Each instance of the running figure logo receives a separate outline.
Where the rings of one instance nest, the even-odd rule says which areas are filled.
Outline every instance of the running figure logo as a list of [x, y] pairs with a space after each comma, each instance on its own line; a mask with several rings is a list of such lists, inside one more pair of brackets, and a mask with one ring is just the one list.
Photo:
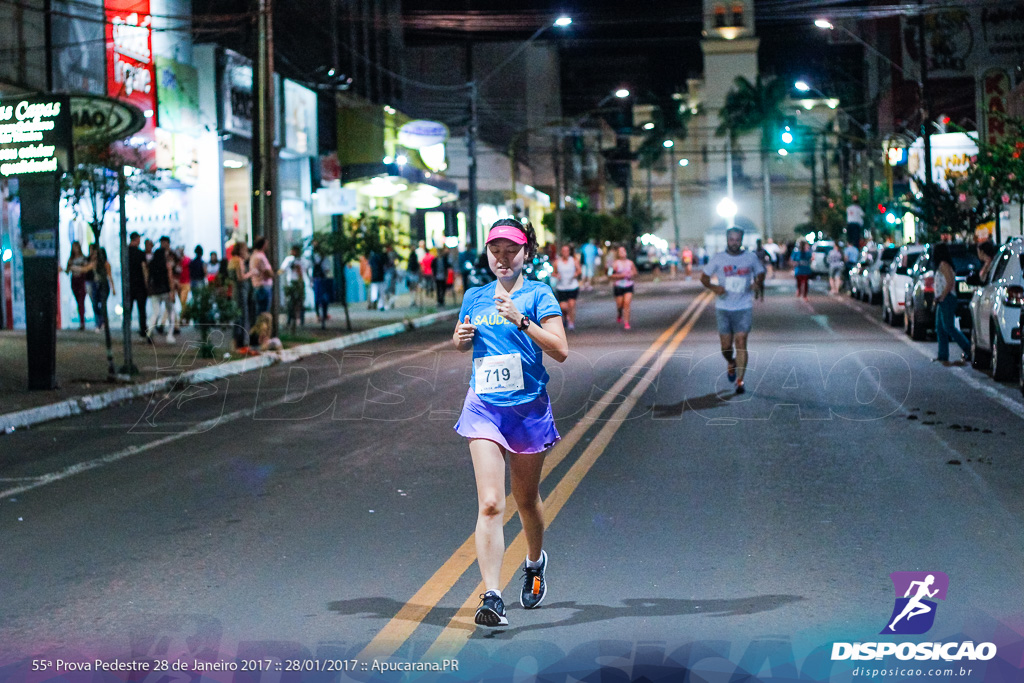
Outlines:
[[931, 598], [945, 600], [949, 582], [948, 576], [944, 572], [933, 571], [931, 572], [894, 572], [890, 575], [895, 589], [896, 597], [894, 608], [888, 624], [881, 634], [917, 635], [926, 633], [933, 626], [937, 605]]

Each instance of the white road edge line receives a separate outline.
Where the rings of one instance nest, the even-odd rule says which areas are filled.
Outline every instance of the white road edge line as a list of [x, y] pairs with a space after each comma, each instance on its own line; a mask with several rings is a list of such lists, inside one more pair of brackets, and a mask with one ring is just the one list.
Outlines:
[[[969, 386], [981, 392], [1018, 417], [1024, 419], [1024, 405], [1014, 400], [995, 387], [984, 384], [968, 373], [972, 370], [968, 366], [964, 368], [949, 368], [955, 370], [953, 374]], [[904, 333], [883, 323], [862, 310], [853, 303], [844, 299], [838, 302], [856, 312], [891, 335], [902, 341], [926, 358], [931, 359], [931, 353], [923, 348], [918, 342], [908, 339]]]
[[[134, 445], [99, 458], [71, 465], [61, 470], [25, 479], [30, 483], [0, 491], [1, 500], [110, 464], [131, 456], [140, 454], [183, 438], [208, 431], [220, 424], [251, 416], [260, 410], [264, 410], [288, 403], [291, 396], [287, 395], [258, 406], [239, 410], [200, 422], [179, 433], [168, 435], [162, 438], [140, 445]], [[316, 387], [317, 390], [327, 389], [362, 376], [394, 365], [406, 363], [420, 356], [436, 352], [451, 346], [451, 340], [446, 340], [405, 357], [386, 362], [330, 381], [321, 386]]]
[[160, 391], [169, 389], [182, 380], [210, 381], [240, 374], [280, 363], [290, 363], [318, 353], [338, 350], [362, 343], [396, 335], [409, 330], [428, 326], [443, 319], [456, 316], [459, 311], [452, 309], [366, 330], [319, 342], [299, 346], [278, 352], [269, 352], [255, 358], [247, 358], [189, 371], [137, 385], [117, 389], [102, 393], [68, 399], [60, 402], [0, 415], [0, 437], [16, 429], [99, 410], [130, 399], [151, 395]]

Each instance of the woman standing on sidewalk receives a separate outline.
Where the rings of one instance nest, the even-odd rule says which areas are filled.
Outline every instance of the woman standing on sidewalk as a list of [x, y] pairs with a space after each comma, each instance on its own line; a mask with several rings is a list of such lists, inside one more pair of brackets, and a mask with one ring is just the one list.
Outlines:
[[476, 624], [492, 627], [507, 625], [500, 574], [504, 551], [505, 468], [507, 459], [511, 474], [511, 486], [519, 511], [528, 548], [520, 601], [526, 610], [539, 606], [546, 593], [547, 554], [543, 549], [544, 520], [539, 488], [544, 452], [559, 440], [545, 386], [549, 376], [543, 366], [544, 352], [559, 362], [566, 360], [568, 348], [558, 303], [548, 285], [522, 277], [524, 262], [536, 253], [536, 238], [533, 228], [509, 217], [493, 223], [486, 242], [488, 265], [499, 279], [466, 292], [453, 338], [457, 351], [474, 350], [471, 384], [455, 431], [468, 439], [476, 480], [478, 503], [476, 548], [485, 590], [475, 617]]
[[625, 246], [619, 246], [617, 253], [617, 257], [613, 263], [610, 278], [613, 282], [613, 292], [618, 313], [617, 322], [622, 323], [625, 330], [631, 330], [631, 303], [634, 291], [634, 278], [638, 272], [634, 262], [628, 258], [628, 254]]
[[73, 241], [71, 245], [71, 252], [65, 270], [70, 275], [71, 289], [76, 300], [79, 322], [79, 330], [85, 330], [85, 316], [86, 276], [89, 269], [89, 260], [84, 256], [80, 241]]
[[936, 304], [936, 330], [938, 345], [937, 361], [949, 366], [949, 343], [951, 339], [959, 345], [963, 353], [957, 364], [962, 364], [970, 358], [970, 342], [962, 332], [955, 327], [954, 323], [958, 299], [955, 289], [956, 281], [949, 248], [946, 243], [941, 242], [934, 244], [933, 257], [936, 266], [933, 285]]
[[251, 276], [248, 269], [249, 251], [246, 242], [236, 242], [233, 247], [227, 267], [227, 274], [228, 280], [231, 284], [235, 301], [239, 308], [239, 319], [236, 323], [234, 337], [236, 349], [242, 349], [249, 346], [249, 331], [252, 319], [251, 314]]

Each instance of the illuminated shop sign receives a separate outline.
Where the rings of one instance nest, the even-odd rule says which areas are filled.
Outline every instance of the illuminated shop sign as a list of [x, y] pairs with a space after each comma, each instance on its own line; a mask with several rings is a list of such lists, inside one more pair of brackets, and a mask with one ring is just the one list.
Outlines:
[[157, 119], [157, 95], [155, 65], [152, 53], [152, 23], [149, 0], [106, 0], [104, 6], [106, 18], [107, 72], [107, 95], [134, 105], [145, 114], [146, 121], [135, 142], [139, 147], [151, 149], [155, 146]]
[[25, 99], [0, 103], [0, 176], [6, 177], [55, 172], [67, 167], [67, 156], [71, 141], [69, 108], [67, 97], [51, 97], [43, 99]]

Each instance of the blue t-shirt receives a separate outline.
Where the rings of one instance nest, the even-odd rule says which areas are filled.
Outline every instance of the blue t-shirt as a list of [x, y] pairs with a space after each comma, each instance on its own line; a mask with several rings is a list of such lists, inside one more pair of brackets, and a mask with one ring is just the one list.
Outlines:
[[[543, 364], [543, 352], [537, 344], [515, 325], [498, 314], [495, 299], [497, 281], [471, 289], [465, 293], [458, 321], [465, 321], [467, 314], [476, 329], [473, 344], [473, 358], [520, 353], [523, 371], [523, 390], [489, 392], [479, 396], [481, 400], [494, 405], [504, 406], [517, 405], [533, 401], [544, 392], [548, 376]], [[561, 309], [550, 287], [546, 284], [531, 280], [524, 280], [523, 286], [510, 296], [518, 311], [529, 317], [534, 325], [546, 318], [561, 315]], [[476, 363], [469, 383], [471, 388], [476, 386]]]
[[582, 246], [581, 249], [582, 260], [584, 264], [593, 265], [596, 261], [598, 254], [598, 250], [597, 246], [588, 242], [588, 243]]

